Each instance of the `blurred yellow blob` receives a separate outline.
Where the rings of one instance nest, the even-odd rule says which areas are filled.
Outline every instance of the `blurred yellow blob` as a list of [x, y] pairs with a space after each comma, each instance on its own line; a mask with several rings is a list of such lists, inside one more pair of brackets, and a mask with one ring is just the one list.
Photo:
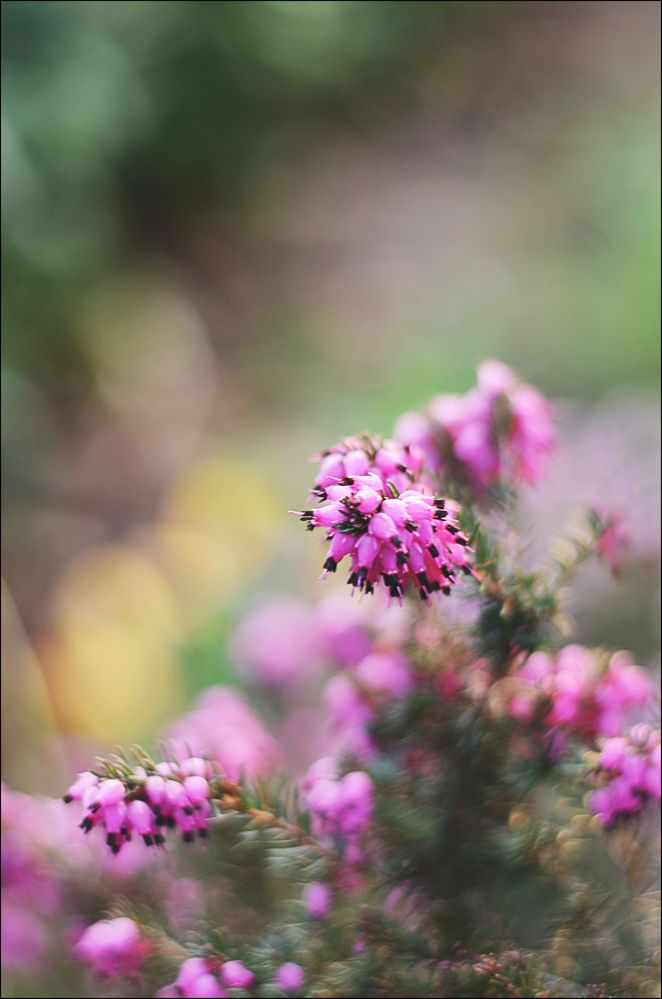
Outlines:
[[128, 547], [117, 546], [92, 549], [73, 559], [59, 580], [53, 600], [53, 636], [44, 652], [59, 713], [66, 726], [88, 736], [106, 741], [125, 742], [150, 736], [181, 704], [176, 646], [181, 634], [181, 624], [171, 589], [157, 568], [146, 556]]
[[42, 670], [21, 621], [13, 600], [3, 579], [1, 592], [2, 626], [2, 778], [12, 789], [36, 793], [58, 793], [68, 776], [67, 767], [54, 720], [52, 706]]
[[200, 616], [221, 605], [245, 586], [265, 565], [271, 556], [286, 516], [282, 503], [275, 497], [270, 482], [250, 463], [231, 457], [223, 456], [203, 460], [183, 472], [175, 481], [164, 503], [160, 521], [154, 528], [158, 559], [189, 615]]

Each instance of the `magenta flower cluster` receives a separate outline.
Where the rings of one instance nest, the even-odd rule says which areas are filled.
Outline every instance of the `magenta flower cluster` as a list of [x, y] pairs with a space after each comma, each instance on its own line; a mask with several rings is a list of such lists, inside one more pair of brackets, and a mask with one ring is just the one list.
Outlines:
[[362, 857], [362, 841], [369, 827], [373, 809], [373, 782], [365, 771], [352, 771], [340, 777], [337, 761], [331, 758], [321, 758], [310, 767], [302, 782], [303, 799], [311, 814], [313, 832], [319, 837], [335, 845], [349, 862], [358, 862]]
[[589, 808], [597, 815], [605, 826], [610, 827], [619, 819], [626, 818], [640, 811], [648, 800], [661, 801], [661, 761], [660, 730], [644, 722], [634, 726], [624, 735], [605, 740], [602, 745], [595, 772], [595, 779], [603, 785], [590, 794], [588, 801]]
[[[252, 990], [257, 978], [240, 960], [221, 960], [217, 958], [207, 958], [195, 957], [187, 960], [181, 965], [176, 980], [170, 985], [160, 990], [157, 994], [158, 999], [226, 999], [229, 994], [226, 989]], [[297, 964], [288, 962], [279, 966], [275, 973], [275, 983], [287, 994], [297, 993], [302, 987], [305, 979], [303, 969]]]
[[84, 771], [65, 794], [65, 802], [80, 801], [85, 809], [81, 827], [86, 834], [97, 827], [105, 831], [107, 844], [113, 853], [119, 853], [123, 845], [131, 840], [134, 834], [140, 837], [147, 846], [163, 845], [167, 831], [178, 830], [185, 842], [192, 842], [196, 835], [205, 838], [211, 813], [210, 794], [210, 781], [213, 776], [211, 764], [202, 758], [193, 757], [178, 763], [163, 762], [156, 765], [155, 772], [149, 773], [142, 767], [136, 767], [128, 774], [113, 776]]
[[634, 664], [625, 652], [614, 653], [609, 659], [581, 645], [566, 645], [556, 656], [541, 652], [533, 653], [515, 673], [521, 687], [511, 701], [510, 708], [513, 715], [524, 722], [538, 718], [549, 731], [561, 735], [572, 735], [590, 744], [601, 736], [614, 736], [621, 733], [633, 710], [644, 708], [653, 696], [653, 686], [644, 670]]
[[481, 498], [496, 484], [534, 483], [539, 480], [547, 458], [556, 443], [552, 407], [537, 389], [521, 382], [507, 366], [495, 361], [486, 361], [478, 368], [477, 387], [462, 395], [440, 395], [432, 400], [424, 413], [408, 413], [399, 418], [394, 435], [404, 444], [421, 450], [429, 471], [462, 481]]
[[296, 512], [309, 529], [324, 528], [329, 544], [323, 575], [333, 572], [346, 557], [350, 560], [349, 585], [370, 594], [382, 584], [391, 598], [401, 598], [409, 585], [417, 589], [422, 600], [437, 592], [450, 594], [452, 585], [458, 581], [458, 572], [471, 573], [469, 542], [457, 524], [458, 504], [434, 496], [421, 479], [422, 455], [419, 449], [367, 436], [346, 438], [325, 453], [312, 492], [320, 504], [317, 508]]
[[218, 962], [211, 962], [204, 958], [190, 958], [181, 965], [176, 979], [173, 984], [162, 989], [156, 994], [161, 999], [197, 999], [202, 996], [206, 999], [224, 999], [228, 993], [224, 990], [214, 969]]

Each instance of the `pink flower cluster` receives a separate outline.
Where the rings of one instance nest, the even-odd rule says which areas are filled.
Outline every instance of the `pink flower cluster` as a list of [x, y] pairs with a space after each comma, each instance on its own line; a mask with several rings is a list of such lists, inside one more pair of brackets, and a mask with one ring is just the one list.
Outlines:
[[1, 959], [3, 978], [13, 972], [19, 972], [44, 959], [49, 947], [48, 919], [61, 903], [61, 888], [52, 865], [47, 861], [46, 844], [39, 841], [40, 833], [44, 828], [45, 814], [41, 802], [26, 795], [10, 791], [2, 784], [2, 803], [1, 873], [2, 877], [1, 920]]
[[368, 728], [380, 705], [404, 695], [412, 687], [413, 677], [405, 658], [397, 651], [379, 651], [375, 650], [361, 660], [350, 672], [337, 675], [330, 680], [324, 691], [324, 701], [329, 710], [332, 729], [337, 734], [339, 745], [335, 747], [338, 752], [349, 752], [361, 759], [374, 755], [374, 748]]
[[354, 666], [367, 656], [377, 641], [381, 647], [399, 644], [406, 635], [410, 617], [407, 606], [390, 605], [378, 594], [369, 604], [351, 599], [350, 594], [331, 593], [315, 605], [292, 597], [263, 600], [247, 611], [231, 639], [230, 650], [242, 673], [250, 682], [276, 690], [287, 690], [318, 677], [328, 666], [343, 667]]
[[234, 657], [249, 680], [276, 689], [289, 687], [317, 674], [322, 668], [322, 649], [319, 631], [316, 626], [314, 609], [301, 601], [284, 597], [265, 601], [252, 609], [240, 623], [233, 636], [231, 646]]
[[190, 958], [181, 965], [176, 979], [173, 984], [162, 989], [156, 994], [159, 999], [210, 999], [224, 999], [228, 993], [223, 989], [213, 968], [218, 962], [211, 962], [203, 958]]
[[597, 779], [603, 778], [607, 781], [589, 796], [588, 806], [606, 827], [611, 827], [617, 820], [641, 811], [648, 800], [661, 801], [661, 765], [660, 730], [642, 722], [632, 727], [626, 735], [607, 739], [602, 746], [596, 770]]
[[422, 457], [420, 450], [394, 442], [364, 436], [346, 438], [323, 455], [320, 469], [312, 492], [320, 502], [319, 508], [296, 512], [310, 529], [324, 527], [329, 545], [323, 573], [333, 572], [346, 556], [351, 563], [349, 585], [370, 594], [381, 582], [391, 597], [400, 598], [409, 584], [416, 588], [424, 601], [434, 592], [449, 593], [459, 570], [471, 573], [467, 540], [457, 524], [457, 504], [434, 497], [420, 480]]
[[[225, 999], [228, 995], [225, 989], [233, 989], [250, 990], [255, 984], [255, 975], [239, 960], [222, 961], [217, 958], [190, 958], [181, 965], [178, 975], [174, 983], [160, 990], [157, 994], [158, 999]], [[305, 977], [303, 969], [299, 965], [289, 962], [280, 966], [276, 972], [275, 980], [280, 989], [288, 994], [297, 992], [302, 988]]]
[[496, 361], [486, 361], [479, 367], [476, 387], [463, 395], [440, 395], [430, 402], [425, 413], [408, 413], [399, 418], [394, 435], [407, 446], [420, 448], [430, 471], [466, 482], [480, 497], [498, 483], [535, 483], [541, 476], [545, 462], [555, 443], [552, 407], [534, 387], [520, 382], [508, 367]]
[[173, 746], [175, 752], [183, 756], [193, 754], [207, 757], [217, 763], [222, 773], [233, 780], [239, 780], [242, 774], [267, 775], [281, 762], [281, 753], [278, 745], [255, 713], [240, 695], [230, 687], [214, 686], [205, 690], [194, 708], [171, 726], [167, 734], [169, 743]]
[[117, 776], [83, 772], [65, 794], [64, 802], [81, 801], [85, 812], [81, 827], [86, 834], [97, 827], [105, 830], [107, 844], [115, 855], [136, 834], [149, 846], [164, 844], [166, 830], [179, 829], [185, 842], [191, 842], [195, 836], [205, 837], [211, 810], [210, 799], [210, 782], [214, 776], [211, 764], [202, 758], [191, 757], [178, 764], [165, 762], [157, 764], [155, 772], [149, 773], [142, 767], [137, 767], [129, 774]]
[[312, 827], [315, 835], [333, 842], [344, 854], [345, 858], [351, 862], [361, 860], [360, 842], [370, 824], [373, 810], [373, 786], [371, 778], [363, 771], [351, 771], [340, 778], [336, 761], [331, 758], [321, 758], [310, 767], [302, 782], [303, 799], [312, 816]]
[[643, 708], [653, 695], [653, 686], [644, 670], [634, 664], [625, 652], [614, 653], [606, 662], [605, 657], [580, 645], [572, 644], [565, 647], [555, 657], [543, 652], [533, 653], [515, 674], [521, 683], [521, 691], [510, 701], [510, 712], [524, 722], [538, 717], [548, 730], [562, 734], [572, 734], [591, 744], [598, 736], [614, 736], [622, 732], [632, 711]]
[[136, 977], [151, 949], [149, 942], [142, 937], [138, 926], [133, 920], [123, 917], [109, 920], [102, 920], [93, 924], [86, 929], [74, 947], [74, 954], [80, 959], [88, 963], [97, 974], [103, 977], [113, 978], [123, 976]]

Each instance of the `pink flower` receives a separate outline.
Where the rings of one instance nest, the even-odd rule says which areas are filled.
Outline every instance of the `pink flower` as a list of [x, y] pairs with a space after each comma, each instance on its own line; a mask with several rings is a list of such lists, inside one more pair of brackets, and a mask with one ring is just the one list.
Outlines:
[[302, 988], [305, 980], [305, 974], [303, 968], [292, 962], [288, 962], [281, 965], [276, 974], [276, 982], [283, 991], [287, 993], [297, 992]]
[[[196, 837], [206, 837], [211, 808], [210, 799], [212, 795], [210, 782], [214, 776], [213, 765], [195, 756], [179, 764], [169, 763], [157, 767], [170, 774], [167, 779], [159, 773], [148, 774], [140, 767], [120, 778], [112, 776], [97, 776], [96, 785], [88, 787], [81, 799], [85, 814], [80, 826], [86, 834], [98, 827], [105, 831], [107, 844], [113, 854], [118, 854], [136, 833], [147, 846], [161, 846], [165, 841], [165, 832], [170, 829], [179, 829], [185, 842], [191, 842]], [[64, 800], [74, 800], [69, 792]]]
[[510, 701], [510, 713], [522, 721], [531, 721], [537, 714], [551, 732], [570, 734], [590, 743], [600, 736], [615, 736], [622, 730], [633, 711], [643, 709], [652, 697], [653, 686], [645, 671], [633, 664], [626, 653], [616, 653], [606, 662], [602, 656], [580, 645], [572, 644], [565, 647], [554, 657], [542, 652], [533, 654], [515, 674], [523, 683], [521, 690]]
[[275, 688], [288, 687], [318, 673], [322, 665], [319, 633], [315, 621], [313, 609], [302, 602], [292, 599], [280, 598], [263, 602], [246, 615], [233, 636], [232, 649], [237, 660], [243, 667], [249, 679]]
[[627, 818], [641, 811], [649, 800], [661, 801], [660, 731], [647, 724], [638, 724], [622, 737], [609, 738], [603, 743], [594, 777], [603, 781], [603, 785], [589, 795], [588, 806], [599, 818], [603, 825], [608, 828], [612, 826], [620, 819]]
[[361, 760], [374, 755], [375, 748], [369, 734], [368, 729], [374, 713], [373, 708], [367, 701], [358, 688], [354, 680], [347, 676], [340, 674], [331, 678], [324, 691], [324, 703], [329, 711], [332, 730], [338, 738], [338, 749], [353, 754]]
[[221, 968], [220, 975], [224, 984], [231, 988], [249, 989], [255, 981], [255, 977], [239, 960], [232, 960], [224, 963]]
[[[297, 513], [310, 530], [324, 526], [329, 544], [323, 575], [334, 572], [345, 557], [350, 559], [349, 585], [370, 594], [381, 584], [391, 597], [400, 598], [409, 585], [415, 587], [424, 601], [435, 592], [449, 593], [460, 571], [471, 575], [468, 544], [457, 523], [457, 504], [433, 497], [419, 477], [423, 456], [416, 450], [395, 442], [366, 437], [347, 438], [334, 447], [323, 462], [313, 492], [322, 506]], [[349, 474], [347, 462], [351, 468], [364, 466], [369, 471]], [[356, 459], [360, 452], [364, 461]]]
[[314, 763], [301, 783], [304, 800], [312, 816], [312, 826], [315, 834], [336, 842], [340, 840], [344, 846], [346, 856], [360, 857], [360, 842], [369, 827], [373, 809], [373, 786], [371, 778], [363, 771], [353, 771], [339, 778], [337, 772], [337, 766], [333, 760], [323, 759]]
[[239, 694], [230, 687], [214, 686], [204, 692], [193, 709], [173, 724], [168, 731], [168, 739], [173, 744], [175, 751], [185, 756], [192, 752], [198, 756], [207, 756], [217, 762], [222, 772], [233, 780], [238, 780], [243, 772], [252, 775], [265, 775], [273, 771], [281, 761], [281, 752], [276, 742], [253, 711]]
[[103, 920], [93, 924], [86, 929], [73, 950], [78, 958], [90, 964], [97, 974], [106, 977], [135, 976], [140, 969], [150, 950], [149, 945], [141, 936], [139, 928], [135, 922], [125, 917], [110, 920]]
[[464, 395], [442, 395], [432, 400], [424, 415], [408, 413], [396, 424], [396, 437], [404, 444], [417, 449], [424, 455], [426, 465], [430, 471], [463, 481], [481, 497], [493, 486], [502, 483], [536, 482], [541, 476], [545, 462], [555, 443], [555, 434], [550, 405], [536, 389], [520, 382], [509, 368], [497, 361], [486, 361], [478, 368], [478, 385]]
[[411, 673], [404, 657], [398, 653], [390, 652], [374, 652], [367, 656], [356, 666], [354, 674], [361, 685], [369, 691], [392, 698], [400, 697], [412, 687], [412, 678]]
[[305, 886], [303, 893], [303, 899], [309, 915], [313, 919], [323, 919], [328, 913], [331, 903], [331, 893], [329, 887], [321, 882], [314, 882]]
[[174, 984], [162, 989], [157, 995], [163, 999], [170, 999], [170, 997], [180, 997], [180, 999], [227, 999], [227, 994], [212, 971], [209, 962], [202, 958], [190, 958], [182, 964]]

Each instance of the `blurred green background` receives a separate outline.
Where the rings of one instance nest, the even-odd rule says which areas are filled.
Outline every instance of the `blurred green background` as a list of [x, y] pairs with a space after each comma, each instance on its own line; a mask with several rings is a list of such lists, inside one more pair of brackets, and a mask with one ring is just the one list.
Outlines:
[[[639, 420], [642, 468], [658, 468], [649, 433], [659, 390], [659, 7], [657, 3], [292, 2], [7, 2], [3, 3], [3, 531], [6, 775], [17, 787], [51, 787], [64, 733], [68, 753], [129, 739], [148, 739], [203, 686], [233, 676], [222, 646], [236, 613], [254, 593], [275, 589], [311, 595], [318, 554], [284, 512], [301, 503], [311, 473], [305, 457], [343, 434], [367, 427], [388, 433], [397, 415], [437, 392], [467, 389], [477, 361], [497, 356], [555, 397], [609, 409], [615, 397], [636, 400], [624, 420]], [[641, 594], [623, 608], [609, 638], [649, 657], [656, 644], [649, 573], [642, 633]], [[595, 461], [608, 470], [613, 419]]]

